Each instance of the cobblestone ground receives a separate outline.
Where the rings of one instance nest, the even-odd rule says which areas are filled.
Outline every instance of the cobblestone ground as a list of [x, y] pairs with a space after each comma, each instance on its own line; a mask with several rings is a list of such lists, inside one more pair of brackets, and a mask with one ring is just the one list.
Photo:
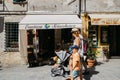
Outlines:
[[51, 73], [50, 75], [51, 71], [51, 68], [52, 66], [45, 65], [45, 66], [31, 68], [27, 68], [27, 66], [22, 66], [7, 68], [2, 68], [0, 71], [0, 80], [64, 80], [66, 79], [61, 76], [57, 77], [51, 77]]
[[120, 59], [110, 59], [110, 61], [108, 62], [101, 62], [97, 63], [100, 64], [94, 67], [96, 68], [91, 69], [91, 72], [90, 73], [92, 74], [85, 76], [87, 78], [84, 80], [120, 80]]
[[[64, 80], [66, 79], [61, 76], [53, 77], [52, 78], [50, 74], [51, 66], [48, 66], [48, 65], [40, 67], [29, 68], [28, 69], [26, 65], [22, 66], [14, 67], [5, 68], [1, 68], [0, 71], [0, 80]], [[83, 76], [84, 78], [84, 80], [120, 80], [120, 59], [112, 59], [108, 62], [101, 62], [97, 63], [100, 65], [94, 66], [96, 67], [90, 69], [90, 74], [88, 75]]]

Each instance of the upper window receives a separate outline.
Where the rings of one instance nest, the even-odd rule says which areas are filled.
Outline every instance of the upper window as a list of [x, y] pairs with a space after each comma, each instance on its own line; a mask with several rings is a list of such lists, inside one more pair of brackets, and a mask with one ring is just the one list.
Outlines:
[[18, 31], [18, 23], [5, 23], [5, 51], [11, 52], [15, 52], [19, 50], [19, 47], [18, 44], [19, 46], [18, 41], [18, 36], [19, 38]]
[[0, 4], [4, 3], [3, 2], [3, 0], [0, 0]]
[[3, 0], [0, 0], [0, 11], [3, 11]]
[[13, 3], [26, 3], [26, 0], [13, 0]]

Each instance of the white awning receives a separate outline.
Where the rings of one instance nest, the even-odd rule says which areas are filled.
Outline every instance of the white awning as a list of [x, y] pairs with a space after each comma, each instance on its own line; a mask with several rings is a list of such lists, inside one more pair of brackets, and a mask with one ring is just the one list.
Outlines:
[[91, 24], [94, 25], [120, 25], [120, 14], [89, 14], [89, 15], [91, 19]]
[[31, 28], [35, 29], [33, 28], [40, 29], [54, 29], [67, 28], [71, 28], [77, 26], [80, 28], [82, 27], [82, 22], [80, 18], [76, 15], [26, 15], [23, 19], [19, 24], [20, 25], [19, 29], [33, 29]]

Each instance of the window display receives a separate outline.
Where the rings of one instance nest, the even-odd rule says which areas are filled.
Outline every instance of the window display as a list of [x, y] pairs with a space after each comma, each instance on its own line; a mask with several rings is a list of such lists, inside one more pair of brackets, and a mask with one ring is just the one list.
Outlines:
[[101, 43], [108, 43], [108, 27], [104, 26], [105, 27], [101, 27]]
[[92, 44], [90, 45], [93, 47], [97, 47], [98, 43], [98, 34], [97, 36], [98, 29], [97, 28], [99, 27], [95, 26], [90, 26], [89, 29], [89, 40]]

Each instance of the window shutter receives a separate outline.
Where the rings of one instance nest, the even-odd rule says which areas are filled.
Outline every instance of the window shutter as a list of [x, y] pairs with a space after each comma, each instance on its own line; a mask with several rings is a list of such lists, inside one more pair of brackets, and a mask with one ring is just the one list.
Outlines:
[[4, 22], [4, 17], [0, 17], [0, 33], [3, 32]]

